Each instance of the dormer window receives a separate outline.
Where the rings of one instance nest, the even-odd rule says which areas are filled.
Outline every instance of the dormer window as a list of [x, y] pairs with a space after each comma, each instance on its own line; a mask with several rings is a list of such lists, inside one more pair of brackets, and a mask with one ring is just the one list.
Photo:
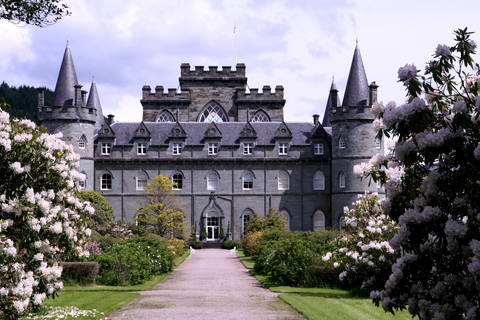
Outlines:
[[145, 143], [138, 143], [137, 146], [137, 155], [146, 155], [147, 151], [147, 144]]
[[102, 143], [101, 148], [101, 154], [104, 155], [110, 155], [111, 153], [111, 143]]
[[279, 143], [278, 146], [278, 154], [281, 155], [287, 155], [288, 153], [288, 144], [286, 143]]
[[314, 154], [317, 155], [323, 155], [324, 153], [324, 147], [323, 143], [318, 143], [314, 144]]
[[180, 143], [173, 143], [172, 146], [172, 154], [175, 155], [181, 155], [182, 151], [182, 144]]
[[244, 143], [243, 146], [243, 154], [245, 155], [249, 155], [253, 154], [253, 143]]
[[218, 144], [216, 143], [209, 143], [208, 146], [208, 155], [217, 155], [218, 151]]

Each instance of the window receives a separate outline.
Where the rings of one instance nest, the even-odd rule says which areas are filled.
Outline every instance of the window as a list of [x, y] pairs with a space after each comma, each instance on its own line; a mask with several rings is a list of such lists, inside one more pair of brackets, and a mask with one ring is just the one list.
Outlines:
[[253, 188], [253, 183], [254, 177], [252, 173], [250, 172], [246, 172], [243, 176], [243, 190], [252, 190]]
[[182, 152], [182, 144], [178, 143], [174, 143], [173, 145], [172, 143], [172, 151], [173, 155], [180, 155]]
[[324, 175], [321, 171], [317, 171], [314, 175], [313, 180], [313, 186], [314, 190], [324, 190], [325, 188], [325, 179]]
[[381, 140], [379, 139], [375, 139], [375, 145], [376, 149], [380, 149], [381, 147]]
[[317, 143], [319, 144], [314, 144], [314, 154], [317, 155], [323, 155], [324, 153], [324, 147], [323, 143]]
[[243, 154], [245, 155], [249, 155], [253, 154], [253, 143], [244, 143], [243, 146]]
[[214, 143], [209, 143], [208, 146], [208, 155], [217, 155], [218, 151], [218, 144]]
[[286, 143], [279, 143], [278, 147], [279, 149], [279, 155], [287, 155], [288, 153], [288, 144]]
[[270, 122], [270, 118], [268, 116], [265, 111], [261, 110], [260, 110], [255, 113], [255, 114], [252, 118], [251, 122]]
[[278, 174], [278, 190], [289, 190], [289, 176], [287, 172], [283, 171]]
[[136, 190], [145, 190], [145, 188], [147, 185], [148, 177], [146, 173], [142, 171], [138, 173], [136, 179]]
[[253, 212], [249, 210], [248, 210], [244, 213], [243, 218], [243, 234], [245, 234], [248, 222], [253, 215]]
[[346, 186], [346, 177], [345, 173], [341, 172], [340, 171], [339, 178], [339, 188], [345, 188]]
[[346, 142], [344, 138], [342, 137], [340, 137], [339, 142], [339, 148], [341, 149], [345, 149], [346, 145]]
[[173, 116], [169, 111], [165, 110], [161, 112], [157, 119], [157, 122], [175, 122], [175, 120]]
[[285, 221], [285, 225], [288, 231], [289, 229], [290, 231], [289, 216], [288, 212], [284, 211], [281, 211], [280, 214], [281, 219]]
[[199, 122], [227, 122], [228, 120], [227, 116], [223, 110], [219, 105], [215, 103], [210, 103], [205, 109], [202, 113], [199, 119]]
[[109, 143], [102, 143], [101, 148], [101, 154], [104, 155], [110, 155], [111, 153], [111, 144]]
[[86, 181], [84, 180], [78, 180], [78, 185], [81, 189], [85, 189], [86, 185]]
[[319, 210], [314, 214], [313, 219], [313, 229], [316, 230], [324, 230], [325, 228], [325, 217], [324, 213], [320, 210]]
[[172, 177], [173, 189], [176, 190], [181, 190], [183, 187], [183, 178], [182, 174], [179, 173], [175, 173]]
[[147, 144], [145, 143], [138, 143], [137, 146], [137, 155], [146, 155], [147, 149]]
[[101, 177], [101, 190], [111, 190], [112, 186], [112, 175], [109, 173], [104, 173]]
[[210, 190], [217, 190], [218, 188], [218, 181], [219, 179], [217, 174], [212, 172], [212, 173], [209, 174], [207, 178], [207, 189]]
[[85, 149], [86, 147], [86, 139], [84, 135], [83, 135], [79, 138], [78, 142], [78, 145], [79, 149]]

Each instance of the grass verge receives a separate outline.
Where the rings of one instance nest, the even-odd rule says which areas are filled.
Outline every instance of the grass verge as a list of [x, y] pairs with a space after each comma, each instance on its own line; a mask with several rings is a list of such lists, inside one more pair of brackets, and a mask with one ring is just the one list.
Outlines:
[[310, 320], [330, 320], [345, 319], [368, 320], [401, 320], [412, 319], [408, 311], [396, 312], [395, 316], [389, 313], [385, 313], [383, 309], [375, 306], [370, 299], [365, 298], [366, 293], [357, 289], [347, 290], [324, 288], [309, 288], [282, 286], [278, 286], [269, 280], [267, 276], [260, 275], [253, 271], [254, 262], [250, 257], [246, 257], [242, 250], [237, 250], [237, 256], [242, 262], [246, 268], [251, 269], [250, 273], [255, 276], [258, 281], [273, 292], [281, 293], [278, 297], [289, 304], [296, 310], [301, 313]]

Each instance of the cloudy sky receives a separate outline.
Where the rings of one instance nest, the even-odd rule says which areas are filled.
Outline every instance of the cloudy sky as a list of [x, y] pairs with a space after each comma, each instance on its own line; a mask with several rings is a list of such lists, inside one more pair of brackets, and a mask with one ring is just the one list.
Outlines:
[[397, 83], [397, 71], [400, 66], [413, 63], [422, 70], [438, 44], [453, 44], [453, 30], [466, 27], [479, 33], [472, 38], [480, 45], [480, 26], [477, 22], [480, 4], [478, 0], [458, 0], [453, 3], [447, 0], [409, 0], [395, 1], [373, 0], [214, 0], [63, 0], [71, 9], [73, 15], [48, 28], [15, 25], [0, 20], [0, 80], [12, 85], [45, 86], [54, 90], [64, 50], [68, 39], [80, 84], [88, 91], [94, 74], [104, 114], [114, 114], [117, 121], [141, 121], [141, 88], [147, 81], [151, 86], [162, 85], [166, 88], [177, 88], [181, 63], [186, 62], [193, 66], [234, 66], [236, 62], [246, 63], [249, 88], [284, 85], [286, 102], [285, 121], [311, 121], [313, 113], [323, 114], [333, 76], [342, 99], [356, 42], [360, 48], [369, 81], [376, 81], [379, 86], [379, 100], [403, 102], [406, 93], [401, 84]]

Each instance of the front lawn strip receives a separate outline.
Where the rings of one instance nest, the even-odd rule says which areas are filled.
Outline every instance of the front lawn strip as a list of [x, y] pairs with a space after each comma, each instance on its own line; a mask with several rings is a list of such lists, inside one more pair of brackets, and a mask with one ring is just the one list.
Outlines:
[[244, 265], [256, 279], [271, 291], [280, 293], [279, 298], [289, 304], [296, 310], [301, 313], [310, 320], [327, 320], [348, 319], [365, 320], [412, 319], [408, 311], [396, 312], [395, 316], [389, 313], [385, 313], [382, 308], [377, 308], [368, 297], [368, 293], [358, 289], [348, 290], [325, 288], [311, 288], [282, 286], [278, 286], [269, 280], [267, 276], [257, 274], [253, 269], [254, 262], [250, 257], [246, 257], [242, 250], [237, 250], [237, 255]]

